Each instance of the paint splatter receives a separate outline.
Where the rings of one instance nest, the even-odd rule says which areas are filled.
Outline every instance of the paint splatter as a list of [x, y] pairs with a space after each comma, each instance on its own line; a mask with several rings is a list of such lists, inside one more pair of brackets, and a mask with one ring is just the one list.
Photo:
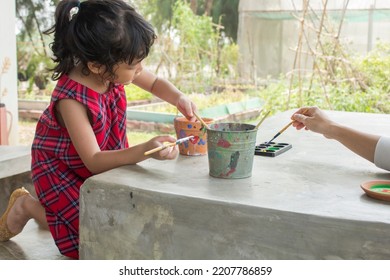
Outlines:
[[234, 168], [232, 169], [230, 169], [224, 176], [224, 177], [228, 177], [237, 170]]
[[191, 136], [195, 136], [192, 138], [188, 140], [193, 144], [196, 144], [198, 142], [199, 138], [199, 136], [189, 135]]
[[240, 153], [237, 151], [235, 152], [231, 155], [229, 166], [231, 169], [235, 169], [237, 167], [239, 156], [240, 158]]
[[182, 129], [179, 131], [179, 137], [177, 138], [183, 138], [187, 136], [185, 131]]
[[230, 142], [224, 139], [219, 139], [217, 145], [217, 146], [225, 148], [229, 148], [231, 146]]
[[205, 140], [200, 138], [198, 144], [199, 145], [206, 145], [207, 142]]
[[222, 174], [219, 176], [224, 177], [228, 177], [236, 171], [236, 169], [240, 155], [241, 154], [237, 151], [233, 153], [230, 158], [230, 162], [228, 166], [229, 166], [230, 169], [225, 173], [227, 174]]

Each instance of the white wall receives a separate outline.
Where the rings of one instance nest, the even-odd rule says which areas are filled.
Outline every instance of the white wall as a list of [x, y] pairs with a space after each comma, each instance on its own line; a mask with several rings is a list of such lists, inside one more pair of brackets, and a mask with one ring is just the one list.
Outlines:
[[[11, 112], [13, 118], [9, 143], [10, 145], [14, 145], [18, 144], [18, 114], [17, 101], [18, 97], [17, 90], [17, 69], [16, 46], [16, 42], [15, 25], [16, 21], [15, 10], [15, 0], [1, 0], [0, 17], [0, 68], [5, 57], [8, 57], [11, 61], [11, 65], [9, 71], [2, 76], [2, 88], [7, 88], [9, 94], [1, 101], [6, 104], [7, 110]], [[7, 120], [10, 124], [10, 119]]]

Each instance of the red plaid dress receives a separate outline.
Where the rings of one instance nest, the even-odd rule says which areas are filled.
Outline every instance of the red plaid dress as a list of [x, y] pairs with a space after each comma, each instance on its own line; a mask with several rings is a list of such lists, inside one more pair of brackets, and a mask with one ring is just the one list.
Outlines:
[[64, 74], [58, 81], [56, 87], [53, 92], [50, 104], [39, 119], [36, 129], [35, 137], [32, 146], [32, 179], [39, 199], [46, 211], [46, 216], [51, 233], [57, 246], [62, 254], [72, 258], [78, 258], [79, 230], [79, 190], [84, 181], [93, 174], [86, 168], [75, 149], [66, 128], [61, 127], [55, 118], [55, 105], [58, 100], [65, 99], [73, 99], [83, 104], [89, 109], [92, 127], [101, 150], [116, 150], [128, 147], [126, 132], [126, 99], [123, 85], [115, 85], [106, 93], [100, 94], [72, 80]]

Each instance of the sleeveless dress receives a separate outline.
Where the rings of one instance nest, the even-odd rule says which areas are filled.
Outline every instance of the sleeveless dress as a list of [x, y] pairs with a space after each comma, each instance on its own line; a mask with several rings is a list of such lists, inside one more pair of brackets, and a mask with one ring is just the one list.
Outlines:
[[93, 174], [86, 168], [79, 156], [71, 140], [66, 128], [60, 126], [55, 117], [55, 106], [57, 101], [63, 99], [73, 99], [85, 105], [89, 110], [92, 127], [101, 150], [114, 150], [123, 149], [128, 147], [126, 132], [126, 98], [123, 85], [113, 85], [105, 94], [100, 94], [71, 79], [66, 75], [62, 75], [58, 82], [52, 94], [51, 102], [38, 121], [32, 147], [32, 178], [39, 201], [45, 209], [48, 224], [56, 245], [62, 254], [71, 258], [78, 259], [79, 231], [79, 190], [84, 181]]

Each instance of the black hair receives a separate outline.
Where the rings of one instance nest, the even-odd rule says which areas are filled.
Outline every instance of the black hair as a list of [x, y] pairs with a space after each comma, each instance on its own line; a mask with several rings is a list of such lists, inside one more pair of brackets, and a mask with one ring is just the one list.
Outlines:
[[[54, 40], [51, 44], [51, 49], [54, 55], [53, 60], [57, 64], [54, 68], [53, 79], [58, 80], [63, 74], [67, 74], [80, 62], [83, 66], [83, 73], [87, 75], [90, 73], [86, 63], [91, 62], [95, 62], [105, 67], [108, 74], [112, 77], [114, 77], [113, 69], [114, 65], [120, 62], [125, 62], [129, 64], [139, 61], [147, 57], [156, 37], [155, 33], [152, 26], [128, 4], [121, 0], [90, 0], [81, 2], [72, 0], [61, 0], [58, 5], [55, 12], [55, 24], [44, 33], [49, 34], [54, 33]], [[71, 17], [71, 10], [76, 11], [78, 7], [78, 12]]]

